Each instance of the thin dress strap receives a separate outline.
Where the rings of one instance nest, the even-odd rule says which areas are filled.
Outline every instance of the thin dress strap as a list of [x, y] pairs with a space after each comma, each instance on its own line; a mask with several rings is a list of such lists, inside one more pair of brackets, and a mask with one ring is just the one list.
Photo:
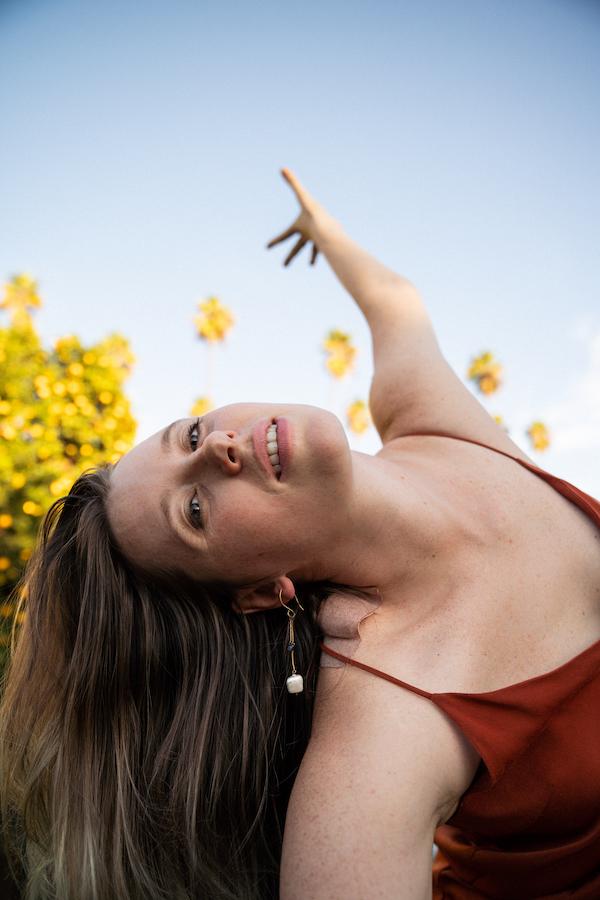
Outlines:
[[412, 685], [368, 665], [341, 654], [324, 644], [324, 642], [320, 642], [321, 649], [329, 655], [363, 669], [371, 673], [379, 676], [395, 684], [406, 688], [427, 698], [432, 699], [434, 695], [432, 693]]
[[[473, 443], [494, 451], [512, 459], [542, 478], [569, 500], [575, 503], [600, 529], [600, 501], [581, 490], [566, 480], [552, 474], [532, 463], [492, 446], [477, 440], [443, 432], [417, 432], [404, 436], [423, 435], [442, 436]], [[323, 652], [342, 661], [363, 669], [398, 685], [431, 699], [436, 695], [405, 682], [379, 670], [337, 652], [321, 641], [319, 646]], [[592, 649], [590, 646], [584, 653]]]
[[541, 477], [564, 496], [578, 505], [600, 528], [600, 501], [575, 486], [566, 480], [552, 474], [532, 463], [478, 440], [443, 432], [416, 432], [405, 436], [413, 436], [423, 435], [442, 436], [473, 443], [501, 454], [515, 461]]

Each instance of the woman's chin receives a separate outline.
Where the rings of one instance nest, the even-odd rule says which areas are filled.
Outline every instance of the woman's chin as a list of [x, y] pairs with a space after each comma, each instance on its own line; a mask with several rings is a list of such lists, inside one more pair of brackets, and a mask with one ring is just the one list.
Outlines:
[[326, 469], [338, 470], [343, 461], [347, 459], [349, 464], [350, 448], [345, 430], [341, 421], [335, 414], [327, 410], [318, 409], [318, 414], [311, 416], [305, 423], [303, 438], [306, 444], [305, 451], [314, 461], [318, 460], [323, 463]]

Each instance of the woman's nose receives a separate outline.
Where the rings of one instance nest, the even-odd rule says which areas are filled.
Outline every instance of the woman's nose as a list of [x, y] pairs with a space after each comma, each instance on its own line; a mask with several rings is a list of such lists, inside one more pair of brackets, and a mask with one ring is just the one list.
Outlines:
[[191, 466], [217, 464], [226, 474], [231, 475], [237, 474], [241, 468], [241, 457], [237, 433], [233, 431], [222, 431], [212, 430], [203, 440], [201, 446], [190, 456]]

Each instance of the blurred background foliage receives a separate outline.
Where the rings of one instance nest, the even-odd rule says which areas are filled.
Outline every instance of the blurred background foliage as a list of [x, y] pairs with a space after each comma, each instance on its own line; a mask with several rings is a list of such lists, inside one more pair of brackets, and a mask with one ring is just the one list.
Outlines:
[[122, 386], [132, 370], [134, 358], [127, 340], [119, 334], [110, 334], [98, 343], [85, 347], [76, 335], [61, 336], [52, 347], [43, 347], [31, 314], [42, 305], [36, 282], [28, 275], [13, 276], [5, 286], [0, 306], [9, 316], [9, 325], [0, 328], [0, 666], [5, 661], [17, 597], [13, 589], [32, 550], [42, 518], [52, 502], [68, 492], [75, 479], [87, 468], [106, 461], [114, 462], [133, 445], [137, 425]]

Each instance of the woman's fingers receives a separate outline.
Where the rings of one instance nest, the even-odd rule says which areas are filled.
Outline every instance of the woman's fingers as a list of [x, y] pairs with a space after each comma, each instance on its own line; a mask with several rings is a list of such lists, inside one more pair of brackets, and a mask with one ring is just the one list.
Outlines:
[[290, 252], [284, 262], [284, 266], [287, 266], [300, 250], [308, 243], [308, 239], [302, 236], [295, 245]]
[[301, 206], [306, 210], [314, 200], [302, 185], [295, 175], [288, 168], [284, 168], [280, 171], [282, 175], [289, 184], [294, 192]]
[[314, 265], [316, 261], [319, 250], [316, 244], [313, 244], [312, 254], [310, 262], [311, 265]]
[[295, 233], [297, 233], [297, 227], [293, 224], [281, 234], [270, 241], [268, 243], [265, 247], [270, 248], [283, 241]]

